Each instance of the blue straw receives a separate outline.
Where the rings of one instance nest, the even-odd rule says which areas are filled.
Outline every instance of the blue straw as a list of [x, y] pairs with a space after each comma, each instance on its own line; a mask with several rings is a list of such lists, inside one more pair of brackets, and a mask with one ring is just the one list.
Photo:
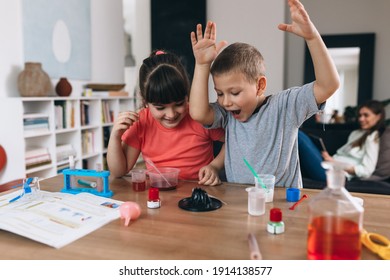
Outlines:
[[23, 185], [23, 192], [19, 195], [15, 197], [10, 200], [9, 199], [9, 203], [11, 203], [21, 198], [26, 193], [30, 193], [31, 191], [31, 189], [29, 185], [32, 182], [33, 178], [27, 178], [26, 182], [12, 187], [13, 188], [15, 188]]
[[243, 158], [244, 161], [246, 165], [250, 170], [254, 176], [259, 182], [262, 187], [262, 188], [267, 189], [260, 177], [258, 175], [253, 168], [245, 158]]

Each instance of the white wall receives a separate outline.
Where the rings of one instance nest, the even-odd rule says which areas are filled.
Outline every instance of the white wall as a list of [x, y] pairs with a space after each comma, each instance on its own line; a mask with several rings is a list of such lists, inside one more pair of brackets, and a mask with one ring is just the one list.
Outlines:
[[284, 33], [277, 28], [278, 24], [284, 22], [286, 5], [284, 0], [243, 0], [239, 1], [235, 0], [207, 0], [207, 19], [216, 22], [217, 26], [217, 40], [227, 40], [229, 44], [236, 42], [245, 42], [257, 47], [264, 57], [266, 66], [267, 86], [267, 94], [274, 93], [283, 89], [284, 46]]
[[[24, 178], [24, 168], [14, 168], [20, 166], [20, 162], [24, 162], [24, 139], [18, 136], [23, 135], [22, 119], [19, 117], [23, 112], [22, 104], [15, 98], [8, 100], [7, 98], [7, 102], [3, 101], [4, 98], [0, 97], [0, 117], [1, 121], [0, 130], [1, 128], [0, 137], [0, 144], [6, 151], [7, 162], [3, 170], [0, 170], [0, 184], [6, 183], [16, 179]], [[10, 112], [6, 113], [10, 108]], [[20, 123], [15, 122], [20, 120]]]
[[[390, 7], [390, 0], [373, 0], [369, 1], [363, 0], [329, 0], [323, 1], [301, 0], [321, 34], [361, 33], [373, 32], [376, 33], [374, 71], [373, 98], [380, 100], [390, 98], [388, 81], [390, 72], [390, 56], [388, 52], [390, 49], [390, 31], [389, 33], [390, 19], [389, 15]], [[298, 85], [302, 83], [304, 70], [304, 42], [295, 38], [289, 37], [287, 40], [286, 54], [287, 58], [287, 62], [285, 70], [286, 82], [286, 86]]]
[[[72, 95], [80, 95], [82, 89], [82, 85], [90, 82], [99, 83], [123, 83], [124, 77], [124, 54], [123, 31], [122, 0], [91, 0], [91, 43], [92, 47], [91, 51], [92, 67], [91, 80], [87, 81], [81, 81], [71, 80], [73, 88]], [[0, 97], [16, 97], [20, 95], [17, 89], [17, 76], [24, 67], [21, 0], [0, 0], [0, 33], [2, 40], [0, 47], [0, 59], [1, 63], [0, 74]], [[53, 86], [58, 80], [53, 80]]]
[[17, 96], [18, 93], [16, 83], [18, 74], [21, 70], [23, 62], [22, 53], [23, 49], [22, 40], [22, 33], [21, 8], [19, 0], [15, 1], [0, 0], [0, 35], [2, 39], [0, 46], [0, 59], [1, 63], [0, 72], [0, 96]]
[[[285, 38], [285, 44], [282, 33], [277, 28], [277, 24], [283, 20], [286, 9], [285, 0], [275, 0], [271, 1], [263, 0], [208, 0], [207, 4], [208, 14], [207, 18], [218, 23], [218, 37], [232, 42], [243, 41], [255, 45], [264, 55], [268, 72], [268, 91], [273, 92], [285, 87], [302, 84], [303, 79], [304, 41], [288, 33]], [[382, 100], [389, 97], [387, 78], [389, 72], [390, 58], [387, 52], [390, 48], [390, 33], [388, 29], [390, 19], [387, 14], [390, 9], [390, 1], [386, 0], [336, 0], [318, 1], [302, 0], [302, 1], [319, 30], [322, 34], [373, 32], [377, 34], [376, 43], [374, 83], [374, 98]], [[124, 45], [121, 41], [123, 26], [121, 6], [123, 0], [91, 0], [92, 32], [92, 82], [109, 82], [114, 83], [123, 81], [123, 72], [121, 68], [123, 61], [122, 57]], [[21, 16], [21, 0], [0, 0], [0, 33], [2, 40], [0, 47], [0, 96], [19, 96], [16, 85], [17, 75], [22, 69], [24, 63], [23, 54]], [[137, 21], [134, 50], [138, 64], [150, 53], [150, 0], [137, 0]], [[286, 64], [282, 64], [286, 56]]]
[[[9, 100], [6, 105], [13, 104], [13, 106], [6, 106], [2, 99], [5, 97], [20, 97], [17, 87], [17, 77], [24, 67], [23, 41], [21, 4], [21, 0], [0, 0], [0, 35], [2, 39], [0, 46], [0, 107], [2, 116], [9, 116], [10, 119], [1, 118], [0, 123], [0, 143], [7, 150], [8, 160], [6, 167], [0, 174], [0, 184], [24, 176], [24, 171], [14, 167], [23, 162], [24, 152], [24, 143], [23, 139], [15, 139], [15, 135], [22, 135], [23, 133], [14, 133], [16, 129], [22, 130], [21, 124], [17, 125], [13, 122], [15, 114], [22, 115], [22, 108], [17, 107], [17, 100]], [[92, 65], [91, 80], [87, 81], [74, 80], [70, 80], [73, 87], [72, 95], [79, 96], [82, 90], [83, 85], [90, 82], [99, 83], [123, 83], [124, 77], [124, 51], [122, 5], [122, 0], [91, 0], [91, 59]], [[52, 80], [54, 86], [58, 80]], [[74, 44], [78, 42], [71, 42]]]
[[122, 12], [122, 0], [91, 0], [91, 33], [92, 47], [91, 51], [92, 57], [92, 70], [91, 81], [98, 83], [122, 83], [124, 78], [124, 39], [123, 28], [124, 22]]
[[135, 26], [134, 31], [134, 41], [135, 43], [133, 47], [134, 54], [136, 61], [137, 66], [140, 66], [144, 58], [148, 57], [151, 51], [151, 13], [150, 15], [151, 7], [150, 0], [135, 0], [136, 2]]

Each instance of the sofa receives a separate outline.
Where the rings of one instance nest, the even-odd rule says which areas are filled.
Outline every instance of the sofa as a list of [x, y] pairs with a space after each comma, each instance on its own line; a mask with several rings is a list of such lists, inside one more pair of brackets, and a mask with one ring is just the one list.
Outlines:
[[[346, 182], [346, 189], [351, 192], [369, 193], [378, 194], [390, 194], [390, 127], [387, 127], [380, 139], [380, 149], [379, 156], [375, 171], [372, 176], [366, 179], [355, 179]], [[322, 138], [327, 149], [331, 155], [335, 153], [338, 148], [345, 144], [351, 131], [358, 128], [357, 124], [338, 124], [330, 125], [317, 124], [304, 127], [300, 129], [309, 135], [313, 135]], [[310, 179], [310, 174], [306, 174], [302, 173], [303, 181], [303, 188], [316, 189], [323, 189], [326, 185], [326, 183]]]

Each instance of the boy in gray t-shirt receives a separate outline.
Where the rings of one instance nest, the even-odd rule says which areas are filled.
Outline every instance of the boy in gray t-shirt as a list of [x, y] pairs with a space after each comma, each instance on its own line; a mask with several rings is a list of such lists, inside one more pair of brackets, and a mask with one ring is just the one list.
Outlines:
[[[274, 174], [276, 178], [275, 185], [289, 187], [302, 187], [297, 145], [298, 129], [305, 120], [323, 108], [323, 103], [339, 88], [339, 77], [335, 66], [322, 39], [303, 6], [298, 0], [289, 0], [292, 24], [279, 24], [279, 30], [290, 32], [304, 38], [311, 54], [316, 75], [316, 80], [301, 87], [294, 87], [269, 96], [265, 95], [267, 80], [265, 76], [265, 70], [263, 58], [259, 51], [252, 46], [242, 43], [236, 43], [227, 47], [220, 53], [221, 49], [228, 44], [224, 41], [216, 44], [216, 25], [212, 22], [208, 22], [203, 35], [201, 24], [197, 25], [196, 33], [191, 32], [191, 41], [196, 62], [193, 81], [190, 96], [190, 113], [193, 118], [208, 127], [224, 127], [226, 131], [226, 145], [225, 166], [228, 182], [247, 183], [254, 184], [254, 177], [245, 165], [243, 157], [251, 164], [258, 173], [265, 173]], [[208, 93], [208, 79], [211, 72], [217, 94], [217, 103], [209, 104]]]

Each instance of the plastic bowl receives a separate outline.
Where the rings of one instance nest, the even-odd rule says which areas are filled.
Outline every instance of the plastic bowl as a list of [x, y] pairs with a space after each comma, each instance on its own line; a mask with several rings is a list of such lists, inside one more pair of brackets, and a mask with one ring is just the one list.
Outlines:
[[150, 170], [147, 172], [149, 176], [150, 180], [150, 187], [158, 188], [162, 190], [167, 190], [174, 189], [177, 187], [178, 181], [178, 176], [180, 171], [181, 170], [177, 168], [165, 167], [160, 167], [159, 170], [161, 173], [165, 178], [165, 179], [155, 170]]

